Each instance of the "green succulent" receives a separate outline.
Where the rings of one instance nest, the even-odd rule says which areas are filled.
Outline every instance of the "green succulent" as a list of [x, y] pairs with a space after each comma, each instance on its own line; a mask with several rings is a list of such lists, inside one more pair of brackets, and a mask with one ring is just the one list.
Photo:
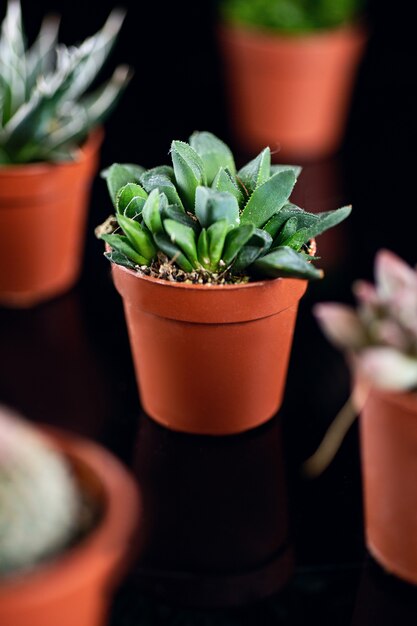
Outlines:
[[84, 95], [98, 74], [113, 47], [124, 18], [123, 12], [116, 10], [112, 12], [101, 30], [78, 46], [67, 47], [57, 43], [59, 20], [55, 17], [46, 17], [36, 40], [31, 47], [27, 48], [22, 25], [21, 9], [19, 0], [9, 0], [7, 12], [1, 27], [0, 44], [0, 165], [17, 164], [31, 162], [69, 160], [73, 158], [75, 150], [85, 139], [92, 128], [102, 123], [113, 108], [130, 79], [130, 69], [125, 66], [119, 66], [109, 81], [91, 93]]
[[148, 170], [133, 164], [114, 164], [103, 173], [117, 214], [96, 230], [96, 234], [111, 247], [105, 256], [112, 262], [156, 276], [167, 277], [167, 267], [170, 279], [200, 282], [238, 282], [260, 277], [290, 277], [314, 279], [322, 277], [322, 271], [314, 267], [311, 243], [314, 238], [343, 220], [350, 214], [351, 206], [319, 214], [307, 212], [290, 202], [290, 196], [301, 168], [293, 165], [271, 165], [271, 151], [267, 147], [254, 159], [237, 172], [231, 149], [210, 132], [195, 132], [187, 143], [173, 140], [171, 148], [172, 166], [164, 165]]
[[225, 21], [235, 24], [258, 28], [262, 28], [287, 34], [298, 34], [323, 29], [335, 28], [354, 21], [358, 16], [364, 4], [364, 0], [220, 0], [220, 10]]

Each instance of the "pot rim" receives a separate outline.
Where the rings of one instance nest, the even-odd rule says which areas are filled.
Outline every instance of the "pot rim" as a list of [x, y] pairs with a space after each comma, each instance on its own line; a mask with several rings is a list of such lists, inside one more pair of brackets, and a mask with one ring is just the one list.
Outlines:
[[91, 158], [91, 155], [97, 151], [103, 142], [104, 136], [104, 130], [102, 126], [97, 126], [91, 130], [83, 144], [77, 148], [76, 156], [73, 160], [54, 162], [43, 161], [41, 162], [4, 165], [0, 166], [0, 185], [2, 177], [27, 176], [36, 176], [47, 175], [53, 170], [58, 168], [78, 166]]
[[369, 27], [364, 18], [332, 28], [317, 29], [311, 32], [290, 34], [265, 28], [261, 26], [234, 23], [230, 21], [222, 21], [218, 26], [219, 35], [235, 34], [240, 35], [245, 35], [253, 39], [253, 41], [261, 41], [270, 44], [276, 43], [281, 44], [281, 43], [298, 45], [299, 43], [329, 41], [343, 37], [367, 39], [369, 34]]
[[107, 450], [98, 444], [78, 436], [47, 426], [46, 437], [74, 463], [79, 463], [91, 471], [103, 492], [104, 508], [103, 514], [90, 532], [73, 546], [29, 571], [0, 579], [0, 612], [16, 603], [35, 604], [40, 597], [48, 596], [53, 597], [74, 587], [78, 587], [92, 579], [101, 577], [118, 565], [126, 547], [133, 536], [140, 512], [140, 498], [135, 481], [123, 464]]
[[370, 390], [370, 394], [378, 395], [382, 399], [389, 404], [394, 405], [403, 410], [410, 412], [415, 412], [417, 415], [417, 392], [405, 391], [400, 392], [390, 391], [372, 386]]

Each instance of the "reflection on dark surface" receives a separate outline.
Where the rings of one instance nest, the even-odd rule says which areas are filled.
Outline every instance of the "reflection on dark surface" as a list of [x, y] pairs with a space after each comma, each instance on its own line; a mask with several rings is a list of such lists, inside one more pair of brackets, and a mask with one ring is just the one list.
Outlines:
[[364, 566], [358, 590], [354, 613], [351, 626], [391, 626], [395, 624], [402, 626], [414, 626], [417, 622], [417, 588], [407, 584], [386, 573], [369, 557]]
[[135, 451], [134, 469], [141, 489], [143, 504], [143, 550], [138, 577], [141, 586], [169, 600], [190, 605], [223, 605], [245, 603], [273, 594], [288, 580], [292, 570], [292, 557], [289, 545], [289, 523], [280, 420], [276, 417], [264, 426], [241, 435], [225, 437], [204, 437], [171, 432], [145, 417], [141, 420]]
[[0, 397], [2, 403], [10, 405], [32, 420], [60, 426], [94, 438], [99, 436], [103, 426], [103, 418], [106, 414], [106, 398], [104, 382], [101, 373], [101, 366], [92, 348], [83, 316], [80, 295], [76, 290], [68, 294], [36, 308], [27, 310], [0, 310], [0, 344], [1, 348], [0, 371]]

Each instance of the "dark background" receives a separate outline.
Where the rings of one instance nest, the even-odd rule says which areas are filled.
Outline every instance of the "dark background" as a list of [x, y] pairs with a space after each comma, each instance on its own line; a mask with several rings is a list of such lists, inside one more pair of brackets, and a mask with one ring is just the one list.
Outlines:
[[[415, 264], [415, 202], [414, 195], [417, 94], [416, 39], [412, 2], [380, 2], [369, 2], [366, 19], [371, 33], [368, 46], [358, 77], [344, 144], [339, 154], [317, 163], [307, 163], [298, 185], [298, 203], [310, 210], [327, 210], [352, 202], [354, 209], [349, 222], [319, 241], [327, 278], [319, 284], [311, 285], [301, 305], [290, 369], [285, 403], [279, 418], [283, 425], [293, 539], [300, 575], [290, 605], [307, 602], [290, 624], [304, 623], [313, 607], [323, 624], [391, 624], [399, 609], [409, 602], [410, 612], [397, 623], [407, 623], [408, 615], [416, 616], [416, 604], [381, 585], [361, 569], [364, 557], [360, 473], [356, 425], [352, 428], [332, 466], [316, 481], [305, 480], [300, 473], [301, 463], [312, 453], [334, 416], [349, 394], [349, 376], [342, 357], [325, 342], [311, 314], [313, 302], [330, 299], [350, 301], [350, 284], [355, 277], [371, 277], [374, 254], [381, 247], [389, 248]], [[94, 239], [93, 228], [112, 212], [103, 180], [94, 182], [83, 275], [79, 285], [69, 294], [31, 311], [0, 311], [0, 401], [20, 409], [29, 418], [66, 427], [102, 441], [129, 463], [132, 457], [139, 413], [138, 402], [121, 303], [109, 279], [109, 268], [102, 256], [102, 244]], [[186, 139], [195, 130], [210, 130], [236, 146], [229, 128], [221, 62], [216, 47], [216, 2], [205, 0], [194, 2], [127, 1], [123, 3], [127, 10], [127, 18], [112, 57], [102, 76], [106, 77], [117, 63], [127, 63], [135, 67], [135, 76], [106, 127], [106, 137], [102, 152], [102, 167], [114, 162], [135, 162], [150, 167], [167, 161], [171, 139]], [[46, 11], [62, 13], [61, 40], [68, 45], [92, 34], [103, 24], [114, 3], [110, 0], [96, 2], [69, 0], [21, 0], [28, 39], [33, 38]], [[156, 428], [156, 445], [174, 450], [178, 441]], [[191, 490], [203, 487], [192, 483], [200, 473], [191, 466], [187, 486]], [[392, 607], [381, 611], [381, 598], [392, 592]], [[369, 609], [364, 599], [379, 596], [378, 603]], [[190, 500], [188, 515], [194, 515], [196, 503]], [[190, 442], [180, 440], [181, 455]], [[194, 444], [204, 451], [205, 443], [200, 440]], [[356, 598], [356, 588], [361, 577], [360, 594]], [[136, 592], [126, 600], [130, 607]]]

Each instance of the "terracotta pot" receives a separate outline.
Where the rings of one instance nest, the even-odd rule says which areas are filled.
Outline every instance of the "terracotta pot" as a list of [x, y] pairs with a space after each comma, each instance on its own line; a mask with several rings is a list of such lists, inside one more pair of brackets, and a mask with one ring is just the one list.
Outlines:
[[144, 410], [154, 419], [172, 429], [192, 433], [217, 435], [237, 433], [257, 426], [270, 419], [281, 405], [299, 300], [306, 290], [306, 281], [291, 279], [277, 279], [232, 286], [192, 285], [175, 283], [141, 276], [137, 273], [114, 264], [112, 268], [115, 285], [123, 299], [133, 358]]
[[304, 36], [283, 36], [231, 26], [225, 26], [220, 29], [220, 42], [224, 57], [232, 120], [236, 136], [243, 148], [251, 152], [260, 151], [266, 144], [279, 151], [280, 156], [287, 157], [313, 158], [330, 154], [338, 148], [342, 139], [353, 85], [358, 64], [364, 48], [366, 38], [364, 30], [358, 27], [342, 28]]
[[58, 164], [44, 163], [0, 167], [0, 304], [23, 307], [31, 306], [68, 290], [78, 280], [83, 254], [84, 232], [91, 184], [97, 170], [99, 151], [103, 135], [101, 129], [93, 133], [80, 151], [77, 160]]
[[138, 519], [139, 503], [134, 480], [117, 460], [108, 452], [94, 444], [78, 438], [59, 435], [53, 438], [69, 458], [82, 487], [103, 504], [104, 511], [97, 525], [86, 538], [54, 560], [39, 566], [32, 571], [0, 582], [0, 626], [105, 626], [107, 615], [112, 593], [125, 571], [127, 559], [133, 545], [132, 540]]
[[363, 469], [366, 539], [368, 548], [373, 557], [389, 572], [417, 585], [417, 396], [410, 394], [393, 394], [372, 390], [364, 408], [361, 418], [362, 459]]

